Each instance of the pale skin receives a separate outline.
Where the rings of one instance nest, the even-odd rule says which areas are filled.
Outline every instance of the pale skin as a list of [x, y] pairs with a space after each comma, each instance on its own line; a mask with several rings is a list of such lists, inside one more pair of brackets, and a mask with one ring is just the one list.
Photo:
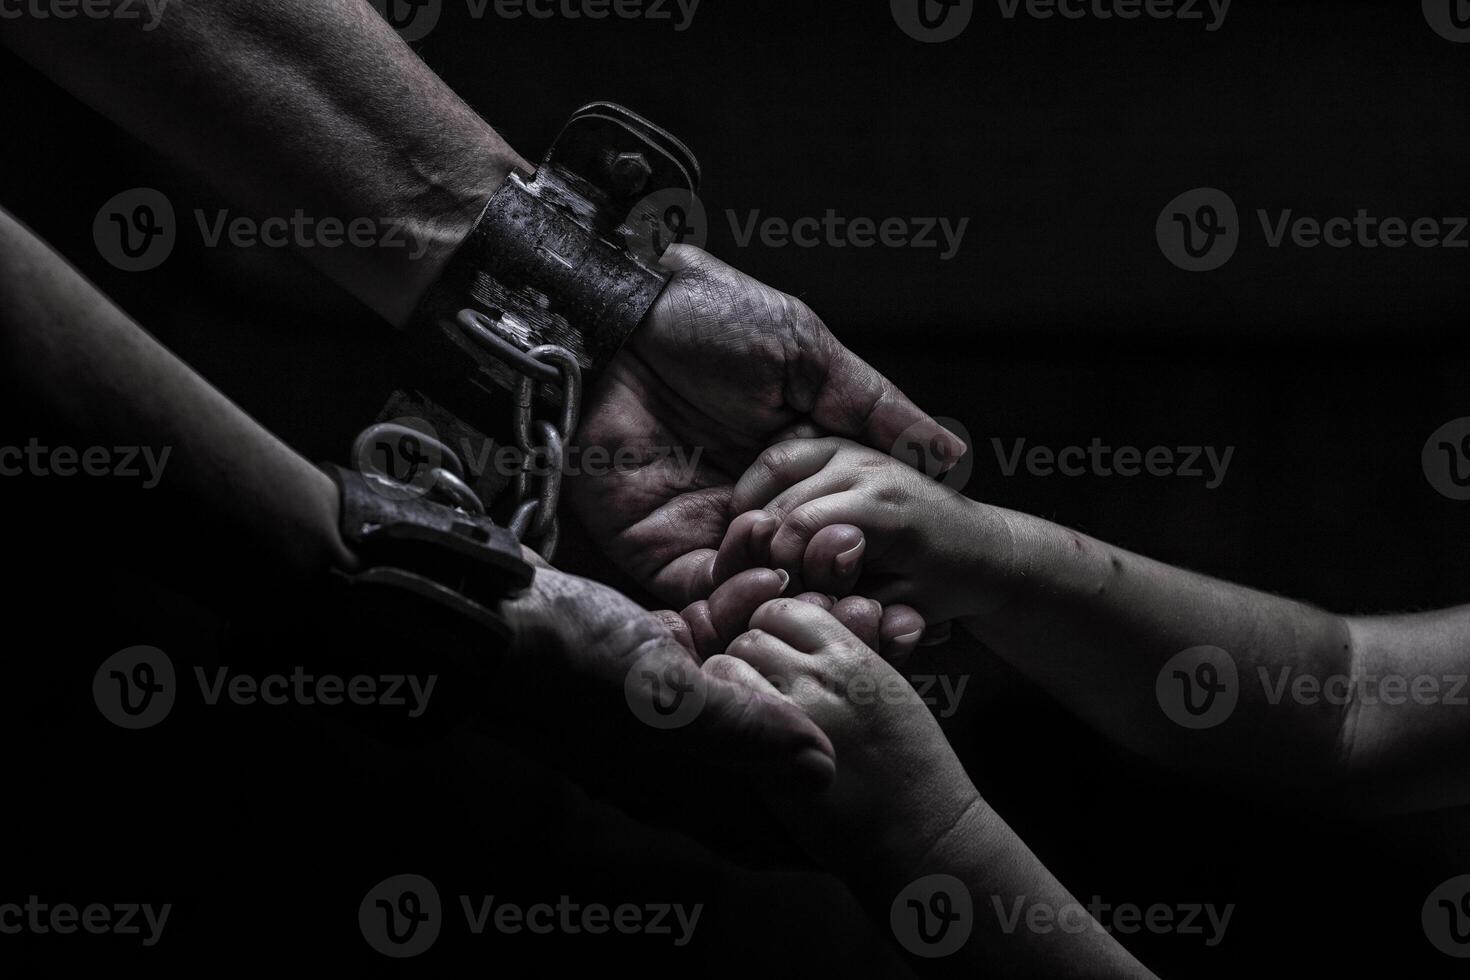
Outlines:
[[[918, 960], [914, 966], [956, 976], [1145, 978], [1154, 976], [1093, 920], [978, 793], [927, 706], [894, 668], [872, 651], [873, 625], [851, 630], [827, 611], [821, 598], [769, 600], [754, 613], [748, 630], [704, 666], [705, 673], [738, 682], [801, 707], [831, 737], [839, 762], [835, 782], [822, 794], [776, 794], [772, 802], [789, 831], [817, 859], [844, 879], [878, 922], [887, 922], [890, 904], [908, 884], [938, 873], [958, 878], [974, 898], [973, 930], [962, 947], [945, 958]], [[1067, 908], [1086, 925], [1067, 932], [1010, 927], [993, 909], [996, 898], [1006, 907], [1017, 901], [1056, 910]]]
[[[720, 569], [732, 571], [750, 562], [804, 573], [806, 587], [827, 591], [844, 586], [883, 602], [908, 602], [932, 622], [956, 621], [1102, 733], [1155, 761], [1246, 791], [1268, 792], [1285, 781], [1322, 789], [1325, 799], [1365, 810], [1451, 805], [1468, 797], [1470, 772], [1462, 749], [1470, 735], [1470, 712], [1454, 704], [1456, 681], [1470, 674], [1470, 606], [1399, 616], [1343, 616], [1155, 562], [1041, 519], [974, 501], [886, 457], [841, 439], [791, 440], [769, 449], [736, 485], [734, 507], [753, 512], [735, 526]], [[1186, 732], [1161, 711], [1154, 684], [1173, 655], [1202, 645], [1227, 650], [1239, 668], [1239, 702], [1225, 724]], [[813, 543], [836, 533], [863, 538], [862, 567], [839, 582], [820, 564], [803, 562]], [[752, 547], [741, 527], [766, 518], [780, 521], [766, 548]]]

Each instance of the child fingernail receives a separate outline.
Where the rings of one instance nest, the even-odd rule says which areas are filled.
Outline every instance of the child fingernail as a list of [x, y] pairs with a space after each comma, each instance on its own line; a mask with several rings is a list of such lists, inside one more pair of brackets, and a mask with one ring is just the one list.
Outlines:
[[860, 561], [866, 545], [865, 537], [854, 547], [837, 555], [834, 560], [834, 570], [839, 577], [844, 577], [852, 573]]
[[784, 595], [790, 583], [790, 574], [784, 570], [775, 570], [781, 584], [779, 595]]

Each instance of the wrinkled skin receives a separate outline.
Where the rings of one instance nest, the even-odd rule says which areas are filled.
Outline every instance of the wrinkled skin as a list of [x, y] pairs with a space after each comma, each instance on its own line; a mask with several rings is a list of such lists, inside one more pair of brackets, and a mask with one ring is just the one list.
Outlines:
[[568, 479], [567, 502], [601, 550], [642, 586], [668, 604], [682, 606], [709, 595], [715, 587], [715, 555], [735, 514], [730, 507], [733, 484], [766, 446], [793, 435], [841, 434], [888, 453], [904, 435], [936, 444], [946, 461], [958, 460], [965, 444], [938, 425], [881, 375], [841, 345], [816, 315], [797, 299], [763, 285], [691, 246], [674, 246], [663, 261], [677, 273], [644, 324], [589, 392], [579, 436], [581, 446], [639, 452], [638, 465]]
[[[766, 569], [750, 570], [733, 578], [699, 606], [698, 630], [676, 612], [649, 612], [612, 588], [550, 568], [528, 551], [527, 558], [538, 565], [534, 586], [504, 608], [517, 637], [516, 647], [497, 683], [503, 709], [519, 719], [518, 727], [542, 748], [561, 751], [573, 765], [591, 733], [596, 744], [632, 761], [660, 758], [628, 740], [646, 737], [705, 768], [754, 771], [796, 787], [818, 788], [830, 781], [833, 771], [831, 743], [810, 719], [784, 700], [719, 677], [702, 675], [696, 639], [706, 627], [727, 635], [738, 635], [760, 604], [781, 594], [788, 581], [784, 574]], [[640, 721], [633, 704], [652, 700], [657, 682], [692, 680], [700, 685], [703, 705], [697, 716], [678, 730], [656, 731]], [[621, 730], [628, 738], [610, 737]]]

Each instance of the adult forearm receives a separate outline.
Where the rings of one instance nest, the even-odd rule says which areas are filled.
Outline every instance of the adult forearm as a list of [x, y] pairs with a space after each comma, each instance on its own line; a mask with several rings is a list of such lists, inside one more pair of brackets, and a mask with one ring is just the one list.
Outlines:
[[370, 221], [403, 228], [388, 237], [401, 245], [304, 249], [303, 254], [392, 323], [401, 325], [472, 226], [484, 204], [514, 166], [526, 166], [510, 147], [424, 64], [365, 0], [174, 0], [146, 31], [136, 21], [80, 18], [64, 20], [23, 17], [7, 23], [0, 39], [85, 102], [190, 169], [235, 202], [260, 216]]
[[[328, 477], [261, 427], [142, 330], [27, 229], [0, 210], [0, 369], [9, 388], [24, 393], [48, 415], [100, 445], [149, 446], [162, 462], [155, 490], [186, 534], [168, 534], [162, 540], [200, 549], [192, 558], [218, 561], [223, 552], [237, 562], [253, 554], [276, 570], [306, 579], [351, 561], [337, 531], [337, 491]], [[126, 509], [109, 517], [127, 520]]]

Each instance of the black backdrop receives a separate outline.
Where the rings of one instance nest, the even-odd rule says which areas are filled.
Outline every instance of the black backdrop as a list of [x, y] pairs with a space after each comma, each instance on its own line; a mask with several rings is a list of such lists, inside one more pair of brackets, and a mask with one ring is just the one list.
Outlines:
[[[1465, 598], [1466, 507], [1434, 492], [1418, 461], [1427, 436], [1466, 410], [1462, 331], [1470, 250], [1268, 248], [1254, 211], [1444, 217], [1470, 214], [1465, 184], [1469, 50], [1429, 31], [1418, 4], [1234, 2], [1220, 31], [1174, 21], [1005, 20], [986, 2], [963, 37], [932, 46], [905, 37], [883, 3], [704, 2], [686, 32], [664, 23], [470, 20], [453, 1], [419, 53], [526, 156], [537, 157], [571, 109], [594, 98], [625, 102], [684, 137], [703, 161], [712, 251], [809, 302], [839, 335], [935, 413], [963, 421], [977, 444], [971, 495], [1045, 516], [1154, 557], [1347, 612], [1429, 609]], [[85, 696], [101, 657], [129, 643], [152, 643], [207, 663], [297, 640], [266, 608], [249, 622], [222, 619], [184, 598], [178, 583], [208, 570], [157, 568], [146, 528], [117, 525], [113, 487], [6, 481], [11, 623], [4, 898], [38, 892], [80, 902], [141, 894], [178, 906], [164, 943], [137, 953], [98, 941], [0, 941], [0, 961], [20, 950], [38, 972], [69, 957], [224, 970], [241, 963], [384, 970], [355, 932], [356, 900], [377, 879], [420, 868], [444, 891], [707, 903], [706, 921], [687, 950], [646, 937], [614, 943], [506, 937], [447, 943], [418, 969], [477, 968], [537, 976], [589, 965], [792, 975], [822, 969], [883, 976], [899, 968], [840, 892], [818, 878], [740, 872], [671, 832], [638, 825], [486, 743], [394, 750], [312, 715], [192, 719], [121, 741]], [[1208, 785], [1180, 785], [1105, 744], [983, 652], [958, 642], [931, 661], [974, 678], [952, 734], [982, 789], [1076, 894], [1116, 901], [1237, 904], [1223, 945], [1183, 936], [1130, 937], [1127, 944], [1163, 976], [1231, 976], [1258, 964], [1288, 975], [1395, 968], [1404, 976], [1449, 976], [1458, 964], [1433, 952], [1419, 927], [1419, 906], [1434, 884], [1470, 869], [1464, 809], [1368, 823], [1309, 812], [1302, 799], [1242, 803]], [[131, 276], [105, 264], [90, 239], [96, 209], [120, 189], [152, 185], [191, 208], [225, 204], [7, 55], [3, 57], [3, 205], [36, 229], [149, 329], [269, 427], [312, 458], [339, 457], [383, 394], [382, 326], [291, 258], [204, 249], [188, 234], [164, 268]], [[1228, 478], [1214, 491], [1195, 480], [1003, 476], [989, 440], [1084, 446], [1095, 437], [1116, 445], [1235, 446]], [[725, 211], [781, 216], [970, 218], [961, 250], [740, 247]], [[1212, 273], [1183, 273], [1161, 255], [1153, 224], [1168, 200], [1201, 185], [1224, 189], [1240, 207], [1243, 241], [1231, 263]], [[1, 420], [8, 445], [48, 430], [45, 417], [12, 403]], [[300, 287], [260, 289], [266, 274]]]

